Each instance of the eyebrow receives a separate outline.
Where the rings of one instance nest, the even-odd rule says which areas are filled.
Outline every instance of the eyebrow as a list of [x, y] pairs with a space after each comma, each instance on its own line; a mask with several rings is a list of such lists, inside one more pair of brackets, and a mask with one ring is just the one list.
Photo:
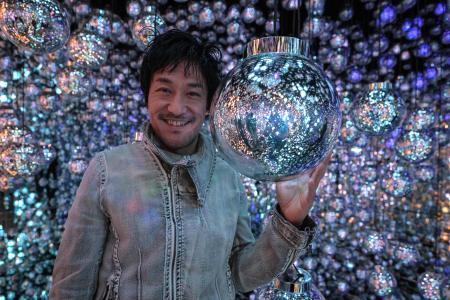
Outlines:
[[[172, 84], [173, 82], [173, 81], [165, 77], [159, 77], [154, 80], [161, 83]], [[203, 84], [198, 82], [191, 82], [193, 83], [188, 83], [188, 86], [194, 88], [203, 88]]]

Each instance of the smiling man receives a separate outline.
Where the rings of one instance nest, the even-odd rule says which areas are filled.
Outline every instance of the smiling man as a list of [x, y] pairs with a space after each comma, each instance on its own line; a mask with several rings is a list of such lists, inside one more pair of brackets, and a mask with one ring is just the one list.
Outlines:
[[145, 127], [145, 135], [142, 142], [124, 145], [96, 154], [84, 175], [68, 217], [53, 273], [53, 284], [49, 299], [234, 299], [236, 290], [249, 291], [268, 282], [285, 270], [304, 252], [310, 242], [315, 225], [307, 215], [312, 205], [316, 189], [329, 161], [320, 164], [316, 169], [285, 182], [277, 183], [277, 204], [257, 242], [251, 233], [246, 196], [238, 174], [218, 155], [209, 135], [201, 128], [219, 81], [220, 51], [215, 47], [203, 44], [186, 32], [170, 31], [155, 38], [145, 55], [141, 69], [141, 84], [144, 92], [150, 120]]

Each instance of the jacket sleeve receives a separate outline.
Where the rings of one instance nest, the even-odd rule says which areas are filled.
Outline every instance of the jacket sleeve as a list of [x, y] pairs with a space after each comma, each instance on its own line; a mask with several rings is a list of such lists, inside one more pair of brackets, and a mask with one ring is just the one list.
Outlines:
[[283, 272], [301, 255], [305, 253], [313, 237], [316, 225], [310, 217], [307, 217], [301, 225], [297, 227], [286, 220], [281, 214], [278, 209], [278, 205], [270, 214], [269, 220], [256, 242], [250, 228], [250, 217], [248, 213], [247, 198], [242, 185], [238, 178], [239, 184], [240, 196], [240, 212], [230, 260], [230, 265], [233, 279], [236, 289], [242, 292], [250, 291], [269, 282], [278, 275]]
[[91, 160], [77, 191], [76, 197], [70, 210], [65, 224], [65, 228], [54, 267], [52, 277], [52, 286], [50, 292], [49, 299], [65, 300], [74, 299], [92, 299], [96, 291], [99, 266], [102, 258], [104, 243], [106, 239], [108, 227], [108, 220], [101, 206], [100, 197], [101, 185], [105, 179], [104, 160], [104, 156], [100, 154]]

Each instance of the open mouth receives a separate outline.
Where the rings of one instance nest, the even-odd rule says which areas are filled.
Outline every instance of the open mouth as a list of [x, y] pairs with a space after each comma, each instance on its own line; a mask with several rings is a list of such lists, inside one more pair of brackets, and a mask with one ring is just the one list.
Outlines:
[[173, 120], [165, 119], [167, 120], [163, 120], [169, 125], [175, 127], [182, 127], [188, 124], [189, 122], [190, 124], [190, 121], [180, 120]]

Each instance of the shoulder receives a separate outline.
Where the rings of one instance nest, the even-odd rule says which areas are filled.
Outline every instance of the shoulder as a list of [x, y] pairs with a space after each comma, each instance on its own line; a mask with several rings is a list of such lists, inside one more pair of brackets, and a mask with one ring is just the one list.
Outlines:
[[144, 148], [141, 141], [137, 143], [133, 143], [123, 144], [118, 146], [112, 147], [108, 149], [98, 153], [98, 155], [103, 155], [108, 161], [112, 159], [117, 160], [128, 159], [133, 158], [129, 155], [140, 153], [144, 151]]
[[126, 169], [137, 166], [142, 165], [148, 160], [149, 154], [146, 150], [142, 142], [135, 143], [124, 144], [110, 148], [96, 154], [100, 162], [104, 164], [106, 168], [121, 169]]

